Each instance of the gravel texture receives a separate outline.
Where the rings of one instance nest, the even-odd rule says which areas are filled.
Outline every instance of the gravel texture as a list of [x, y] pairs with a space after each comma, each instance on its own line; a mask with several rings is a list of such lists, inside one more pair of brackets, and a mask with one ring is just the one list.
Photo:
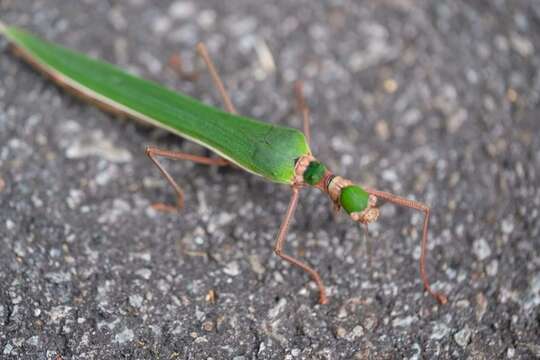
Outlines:
[[540, 142], [538, 134], [540, 83], [540, 1], [464, 1], [297, 1], [207, 0], [190, 1], [0, 0], [0, 20], [29, 29], [48, 39], [99, 57], [211, 103], [220, 104], [208, 75], [194, 83], [180, 80], [165, 65], [170, 54], [181, 50], [187, 66], [195, 66], [194, 47], [199, 40], [206, 42], [240, 112], [272, 122], [299, 127], [292, 94], [292, 81], [303, 78], [313, 117], [313, 152], [338, 174], [433, 205], [428, 271], [436, 288], [449, 293], [450, 303], [442, 307], [422, 291], [417, 265], [421, 217], [410, 210], [384, 206], [381, 220], [370, 228], [368, 238], [344, 216], [333, 217], [328, 200], [315, 190], [304, 190], [287, 247], [318, 269], [330, 291], [330, 305], [318, 306], [316, 288], [306, 275], [279, 260], [272, 252], [273, 241], [288, 202], [289, 190], [234, 169], [217, 169], [180, 162], [166, 163], [187, 191], [187, 207], [181, 215], [157, 213], [149, 208], [154, 201], [173, 201], [172, 191], [144, 155], [145, 145], [203, 153], [199, 147], [158, 131], [109, 116], [63, 92], [14, 57], [1, 45], [0, 75], [0, 358], [52, 359], [59, 355], [64, 359], [323, 359], [420, 358], [520, 359], [540, 357]]

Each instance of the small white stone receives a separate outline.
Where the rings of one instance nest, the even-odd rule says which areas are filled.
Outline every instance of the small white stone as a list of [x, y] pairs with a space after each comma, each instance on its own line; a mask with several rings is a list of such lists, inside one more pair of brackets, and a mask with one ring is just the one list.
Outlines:
[[493, 260], [487, 265], [486, 270], [486, 271], [488, 275], [493, 277], [497, 275], [498, 271], [498, 262], [497, 260]]
[[11, 354], [13, 349], [13, 345], [9, 343], [4, 347], [3, 354], [5, 355], [9, 355]]
[[17, 256], [22, 258], [23, 257], [26, 255], [26, 251], [24, 246], [22, 243], [18, 242], [17, 241], [14, 245], [14, 251]]
[[131, 329], [127, 328], [125, 328], [122, 332], [115, 335], [114, 341], [121, 344], [130, 341], [132, 341], [134, 337], [134, 333]]
[[404, 125], [411, 126], [417, 123], [421, 120], [422, 116], [422, 114], [420, 110], [416, 108], [412, 108], [412, 109], [407, 110], [404, 114], [401, 120], [401, 121]]
[[491, 255], [491, 250], [488, 243], [484, 238], [481, 238], [473, 242], [473, 251], [477, 258], [481, 261], [485, 260], [487, 258]]
[[117, 31], [118, 30], [122, 30], [126, 28], [127, 26], [127, 21], [125, 17], [120, 10], [120, 8], [115, 6], [108, 13], [108, 17], [110, 21]]
[[487, 310], [488, 305], [488, 301], [484, 294], [479, 292], [476, 296], [476, 308], [475, 310], [477, 322], [480, 322], [485, 314]]
[[364, 331], [362, 327], [363, 326], [358, 325], [356, 326], [355, 326], [351, 332], [346, 336], [347, 340], [352, 341], [363, 336], [364, 335]]
[[33, 204], [36, 208], [40, 208], [43, 207], [44, 203], [43, 202], [38, 196], [34, 194], [31, 198]]
[[191, 16], [195, 13], [196, 9], [196, 8], [195, 4], [191, 2], [181, 1], [176, 1], [171, 5], [169, 9], [169, 13], [172, 18], [179, 19], [183, 19], [187, 18]]
[[263, 342], [261, 342], [259, 346], [259, 347], [257, 355], [261, 355], [261, 353], [263, 353], [266, 349], [266, 344]]
[[37, 347], [39, 344], [39, 337], [37, 336], [33, 336], [26, 340], [26, 343], [31, 346]]
[[134, 294], [129, 296], [129, 303], [132, 307], [136, 308], [140, 308], [142, 306], [143, 300], [144, 300], [142, 296], [137, 294]]
[[511, 42], [512, 46], [521, 56], [526, 57], [531, 56], [534, 52], [534, 47], [532, 43], [527, 38], [522, 36], [517, 33], [513, 33], [510, 37]]
[[78, 345], [81, 346], [88, 346], [89, 342], [89, 335], [88, 333], [84, 333], [81, 338]]
[[281, 298], [277, 304], [273, 308], [269, 310], [268, 315], [268, 317], [272, 319], [277, 317], [287, 305], [287, 302], [285, 298]]
[[215, 22], [217, 16], [215, 11], [210, 9], [205, 9], [199, 13], [198, 20], [197, 18], [198, 23], [201, 27], [205, 29], [209, 29]]
[[447, 336], [450, 330], [445, 324], [441, 323], [437, 323], [433, 326], [433, 330], [430, 339], [439, 340], [443, 339]]
[[393, 170], [389, 169], [385, 170], [384, 170], [381, 175], [383, 180], [387, 181], [388, 182], [393, 183], [398, 181], [398, 177], [397, 173]]
[[261, 263], [259, 256], [255, 254], [248, 256], [248, 259], [252, 269], [256, 274], [261, 275], [265, 272], [265, 268], [264, 267]]
[[470, 340], [472, 333], [468, 326], [465, 326], [465, 327], [454, 335], [454, 339], [458, 345], [464, 348], [467, 346]]
[[12, 220], [8, 219], [6, 221], [6, 226], [7, 230], [11, 230], [14, 229], [15, 225], [15, 224]]
[[156, 19], [153, 25], [154, 25], [154, 31], [158, 34], [162, 34], [167, 33], [170, 29], [172, 25], [172, 24], [171, 20], [167, 17], [165, 16], [161, 16]]
[[63, 283], [71, 281], [71, 273], [65, 272], [52, 272], [54, 273], [49, 273], [45, 274], [45, 278], [57, 284]]
[[162, 72], [162, 62], [153, 55], [152, 53], [144, 51], [140, 53], [138, 57], [140, 61], [144, 64], [150, 73], [156, 75]]
[[502, 230], [503, 233], [508, 234], [512, 233], [514, 229], [514, 222], [510, 219], [504, 219], [502, 222], [501, 226]]
[[184, 333], [184, 329], [181, 324], [177, 324], [174, 328], [173, 330], [172, 328], [171, 334], [179, 336], [177, 335], [179, 335]]
[[95, 156], [102, 158], [115, 163], [123, 163], [131, 161], [132, 157], [131, 153], [127, 150], [116, 146], [111, 140], [105, 138], [103, 133], [100, 131], [93, 131], [87, 135], [73, 139], [73, 140], [65, 152], [67, 158], [72, 159], [77, 159]]
[[16, 347], [21, 347], [24, 342], [24, 338], [16, 338], [11, 341], [13, 341], [13, 345]]
[[[253, 38], [249, 36], [253, 34], [256, 29], [258, 23], [256, 18], [251, 16], [242, 16], [237, 19], [237, 21], [231, 22], [231, 33], [235, 36], [240, 36], [245, 35], [253, 40]], [[248, 47], [251, 48], [251, 44], [250, 43]]]
[[69, 195], [66, 199], [66, 201], [68, 205], [71, 209], [74, 209], [80, 205], [82, 201], [84, 196], [84, 192], [80, 190], [76, 189], [70, 189], [69, 191]]
[[453, 114], [448, 118], [447, 125], [449, 132], [452, 134], [456, 133], [462, 125], [467, 119], [468, 115], [467, 111], [464, 109], [459, 109], [458, 111]]
[[140, 269], [135, 272], [136, 275], [141, 277], [142, 278], [146, 280], [149, 280], [152, 274], [152, 271], [148, 269]]
[[199, 336], [201, 337], [197, 337], [194, 341], [196, 343], [207, 343], [208, 341], [205, 336]]
[[417, 360], [421, 359], [420, 355], [422, 354], [422, 349], [418, 343], [414, 343], [411, 347], [412, 351], [413, 349], [414, 351], [413, 355], [408, 359], [410, 360]]
[[345, 328], [341, 326], [338, 326], [336, 330], [336, 336], [340, 338], [344, 338], [346, 336], [347, 332]]
[[57, 306], [53, 308], [49, 311], [49, 315], [52, 322], [56, 322], [67, 317], [70, 312], [72, 308], [68, 306]]
[[131, 253], [130, 256], [130, 260], [136, 260], [134, 259], [141, 260], [146, 262], [150, 262], [152, 257], [150, 252], [144, 252], [142, 253]]
[[418, 320], [418, 317], [416, 316], [406, 316], [408, 317], [400, 318], [396, 318], [393, 320], [392, 321], [392, 326], [395, 327], [407, 327]]
[[227, 264], [227, 265], [223, 270], [224, 273], [230, 276], [236, 276], [240, 274], [240, 268], [238, 262], [234, 261]]

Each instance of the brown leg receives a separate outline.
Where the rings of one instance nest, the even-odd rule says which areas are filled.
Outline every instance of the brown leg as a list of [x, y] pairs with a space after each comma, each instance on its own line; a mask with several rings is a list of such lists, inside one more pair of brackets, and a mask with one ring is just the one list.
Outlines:
[[449, 301], [445, 294], [435, 292], [431, 289], [425, 268], [425, 260], [427, 256], [428, 228], [429, 225], [430, 209], [427, 205], [419, 202], [403, 198], [390, 193], [366, 188], [367, 192], [376, 196], [382, 199], [398, 205], [418, 210], [424, 212], [424, 220], [421, 246], [420, 267], [420, 273], [424, 287], [440, 304], [445, 304]]
[[[177, 197], [177, 208], [182, 209], [184, 205], [184, 194], [181, 188], [159, 162], [156, 157], [163, 157], [175, 160], [187, 160], [202, 164], [211, 165], [224, 166], [229, 164], [229, 162], [222, 158], [212, 158], [194, 155], [181, 152], [164, 150], [153, 147], [146, 147], [146, 154], [158, 168], [162, 174], [175, 190]], [[172, 206], [164, 204], [156, 204], [152, 206], [157, 210], [164, 211], [176, 211], [177, 209]]]
[[234, 106], [231, 101], [229, 96], [213, 63], [209, 55], [206, 47], [202, 42], [197, 45], [197, 52], [203, 59], [212, 77], [214, 84], [217, 88], [223, 101], [226, 110], [231, 113], [238, 114]]
[[319, 274], [313, 269], [299, 260], [284, 253], [283, 252], [283, 247], [285, 242], [288, 229], [297, 205], [299, 193], [299, 188], [294, 186], [292, 188], [292, 194], [285, 217], [280, 227], [274, 249], [275, 253], [283, 259], [309, 273], [317, 285], [320, 293], [319, 300], [320, 304], [325, 304], [328, 302], [325, 289]]
[[297, 103], [297, 107], [298, 111], [301, 115], [303, 120], [303, 131], [307, 141], [310, 145], [310, 115], [309, 108], [306, 103], [303, 93], [303, 81], [296, 81], [294, 86]]
[[[229, 96], [217, 71], [215, 66], [210, 57], [207, 49], [204, 43], [198, 43], [196, 49], [198, 55], [202, 58], [210, 73], [213, 81], [221, 96], [226, 110], [231, 113], [238, 114]], [[198, 71], [188, 72], [184, 70], [182, 58], [180, 54], [174, 54], [169, 59], [169, 66], [182, 78], [186, 80], [193, 81], [198, 79], [199, 75]]]

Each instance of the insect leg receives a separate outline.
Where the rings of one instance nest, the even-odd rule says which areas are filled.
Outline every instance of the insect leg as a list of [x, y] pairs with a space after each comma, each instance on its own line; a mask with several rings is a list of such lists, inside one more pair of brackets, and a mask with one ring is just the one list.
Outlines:
[[[172, 177], [158, 161], [156, 157], [163, 157], [175, 160], [187, 160], [202, 164], [211, 165], [224, 166], [229, 164], [229, 162], [222, 158], [212, 158], [189, 154], [183, 152], [164, 150], [148, 146], [146, 149], [146, 154], [158, 168], [163, 175], [174, 189], [177, 196], [177, 208], [182, 209], [184, 205], [184, 194], [181, 188]], [[152, 206], [157, 210], [168, 211], [170, 212], [178, 210], [175, 207], [164, 204], [156, 204]]]
[[208, 53], [206, 46], [202, 43], [197, 43], [197, 53], [201, 56], [205, 63], [211, 75], [213, 81], [219, 92], [224, 104], [226, 110], [231, 113], [237, 114], [237, 110], [232, 103], [228, 94], [218, 73]]
[[295, 82], [294, 88], [297, 104], [297, 111], [301, 114], [303, 121], [303, 131], [307, 141], [310, 145], [310, 112], [304, 97], [303, 90], [303, 82], [299, 80]]
[[294, 186], [292, 188], [292, 193], [286, 214], [280, 227], [277, 239], [274, 248], [275, 253], [283, 259], [309, 273], [319, 288], [319, 302], [324, 305], [328, 302], [325, 289], [319, 274], [312, 268], [299, 260], [284, 253], [283, 252], [283, 247], [286, 240], [286, 236], [298, 202], [299, 192], [299, 188]]
[[406, 207], [421, 211], [423, 212], [424, 216], [423, 231], [422, 235], [420, 263], [420, 273], [424, 287], [440, 304], [445, 304], [449, 301], [446, 295], [442, 293], [434, 292], [431, 288], [425, 268], [425, 260], [427, 256], [428, 229], [429, 225], [430, 209], [428, 206], [422, 203], [404, 198], [390, 193], [367, 188], [365, 188], [368, 193], [397, 205]]

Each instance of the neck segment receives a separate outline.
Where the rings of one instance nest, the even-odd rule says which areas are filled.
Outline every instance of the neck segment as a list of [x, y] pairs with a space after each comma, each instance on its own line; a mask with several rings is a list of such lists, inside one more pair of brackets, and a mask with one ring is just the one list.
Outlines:
[[375, 221], [378, 217], [379, 211], [376, 207], [377, 199], [375, 195], [371, 195], [358, 186], [353, 184], [351, 181], [335, 175], [311, 155], [307, 155], [298, 159], [296, 166], [295, 184], [298, 186], [304, 186], [309, 185], [318, 188], [329, 196], [336, 210], [343, 208], [349, 214], [353, 221], [365, 224]]

